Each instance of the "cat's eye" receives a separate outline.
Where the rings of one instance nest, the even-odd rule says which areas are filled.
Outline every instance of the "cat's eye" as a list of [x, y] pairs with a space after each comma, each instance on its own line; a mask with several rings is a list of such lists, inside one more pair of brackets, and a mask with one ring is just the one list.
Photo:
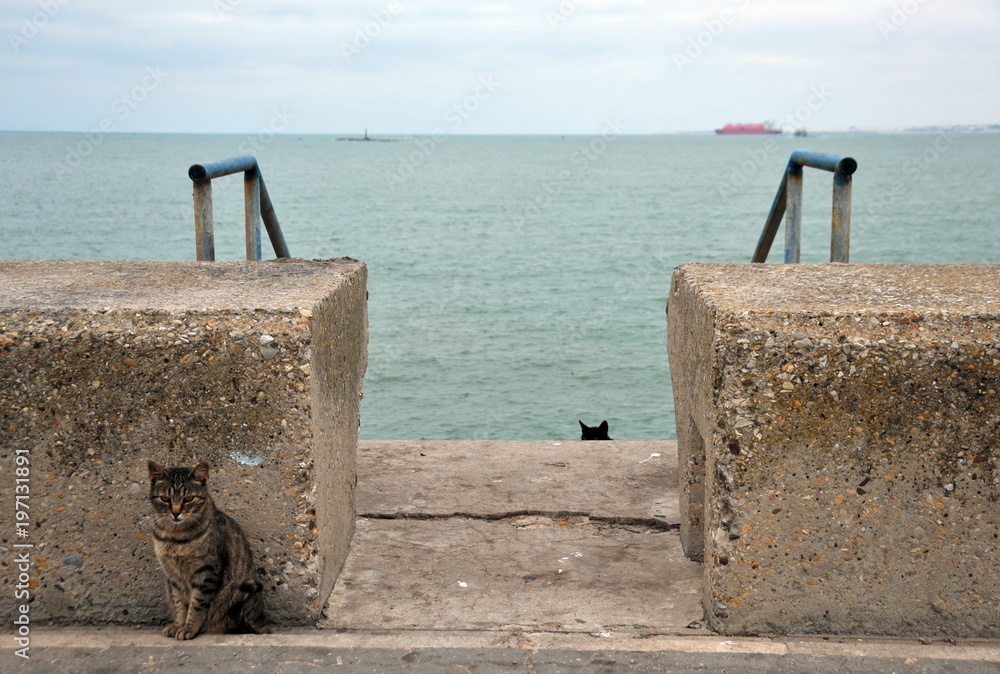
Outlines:
[[182, 499], [184, 503], [189, 503], [193, 501], [195, 497], [191, 496], [186, 496]]
[[161, 501], [165, 503], [170, 503], [171, 501], [172, 500], [168, 497], [164, 496], [160, 496], [159, 499]]

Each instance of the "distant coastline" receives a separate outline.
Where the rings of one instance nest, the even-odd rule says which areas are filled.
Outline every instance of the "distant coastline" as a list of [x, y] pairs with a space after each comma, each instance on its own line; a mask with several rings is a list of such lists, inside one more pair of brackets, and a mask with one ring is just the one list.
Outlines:
[[[1000, 133], [1000, 124], [963, 124], [961, 125], [936, 125], [905, 127], [878, 127], [808, 128], [808, 135], [838, 134], [881, 134], [885, 135], [902, 134], [963, 133], [967, 134], [980, 133]], [[678, 132], [684, 134], [708, 134], [713, 132], [709, 130], [700, 130], [687, 132]], [[783, 135], [789, 136], [793, 135], [793, 131], [787, 128], [783, 130]]]
[[937, 125], [906, 127], [875, 127], [871, 128], [851, 127], [844, 129], [817, 129], [815, 133], [872, 133], [883, 134], [928, 133], [1000, 133], [1000, 124], [963, 124], [961, 125]]
[[[853, 127], [807, 128], [808, 135], [833, 134], [904, 134], [937, 133], [1000, 133], [1000, 124], [962, 124], [958, 125], [936, 125], [905, 127]], [[428, 133], [394, 133], [379, 137], [352, 136], [335, 132], [282, 132], [274, 135], [284, 137], [333, 136], [337, 141], [374, 142], [398, 142], [415, 138], [428, 137]], [[241, 132], [131, 131], [110, 131], [98, 134], [116, 137], [131, 136], [211, 136], [246, 136]], [[591, 137], [600, 133], [512, 133], [454, 134], [454, 137], [547, 137]], [[710, 135], [715, 133], [713, 129], [654, 131], [639, 133], [622, 133], [621, 136], [635, 136]], [[94, 135], [98, 132], [73, 130], [0, 129], [0, 133], [11, 134], [35, 134]], [[783, 135], [792, 136], [792, 130], [786, 130]]]

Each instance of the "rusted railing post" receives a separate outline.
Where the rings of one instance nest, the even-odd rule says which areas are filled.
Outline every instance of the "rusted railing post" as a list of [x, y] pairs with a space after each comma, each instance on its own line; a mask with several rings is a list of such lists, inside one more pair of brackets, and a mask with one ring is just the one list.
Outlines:
[[850, 219], [852, 175], [857, 169], [857, 163], [852, 157], [843, 157], [798, 149], [792, 153], [769, 213], [752, 259], [754, 263], [764, 263], [782, 220], [786, 217], [785, 263], [798, 263], [800, 258], [802, 207], [802, 168], [806, 166], [834, 172], [834, 179], [831, 236], [831, 262], [849, 262]]
[[192, 165], [187, 173], [194, 184], [194, 200], [196, 235], [197, 260], [215, 260], [214, 241], [214, 220], [212, 210], [211, 179], [240, 172], [244, 173], [246, 253], [247, 260], [260, 260], [262, 256], [260, 224], [262, 220], [276, 255], [280, 258], [289, 258], [290, 254], [256, 160], [253, 156], [248, 155], [209, 163]]
[[799, 263], [800, 259], [802, 212], [802, 186], [803, 174], [802, 167], [790, 162], [786, 175], [787, 183], [786, 188], [787, 200], [786, 211], [785, 242], [784, 263]]
[[262, 256], [261, 241], [261, 221], [259, 168], [244, 174], [246, 260], [260, 260]]
[[831, 233], [831, 261], [844, 262], [849, 262], [852, 191], [852, 175], [835, 172], [833, 182], [832, 228]]
[[195, 226], [196, 230], [196, 253], [198, 261], [214, 261], [215, 257], [214, 238], [214, 221], [212, 199], [212, 188], [210, 179], [199, 182], [195, 182], [193, 188]]

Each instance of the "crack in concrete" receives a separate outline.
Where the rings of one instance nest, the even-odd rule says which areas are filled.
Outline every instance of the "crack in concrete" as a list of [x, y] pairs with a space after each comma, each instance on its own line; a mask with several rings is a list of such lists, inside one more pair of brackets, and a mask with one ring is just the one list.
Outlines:
[[662, 532], [679, 531], [680, 523], [665, 521], [657, 518], [595, 515], [586, 512], [564, 511], [516, 510], [489, 514], [463, 512], [437, 513], [417, 513], [407, 512], [385, 513], [358, 513], [356, 517], [365, 519], [382, 520], [404, 519], [423, 520], [469, 519], [489, 522], [521, 517], [544, 517], [555, 520], [561, 520], [573, 517], [586, 518], [589, 522], [616, 526], [632, 526], [647, 527]]

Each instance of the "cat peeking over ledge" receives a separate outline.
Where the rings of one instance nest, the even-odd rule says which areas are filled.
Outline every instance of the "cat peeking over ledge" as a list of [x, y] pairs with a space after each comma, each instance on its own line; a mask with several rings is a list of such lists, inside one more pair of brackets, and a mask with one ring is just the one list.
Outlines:
[[263, 586], [256, 573], [248, 540], [236, 521], [215, 506], [207, 486], [209, 465], [202, 461], [194, 467], [164, 467], [150, 459], [148, 465], [150, 480], [150, 498], [155, 514], [153, 526], [154, 551], [166, 577], [166, 593], [174, 621], [162, 631], [165, 635], [180, 640], [192, 639], [200, 633], [270, 633], [264, 617]]
[[590, 427], [579, 421], [581, 428], [581, 440], [585, 441], [594, 440], [612, 440], [608, 435], [609, 427], [608, 423], [605, 419], [599, 426], [594, 427]]

